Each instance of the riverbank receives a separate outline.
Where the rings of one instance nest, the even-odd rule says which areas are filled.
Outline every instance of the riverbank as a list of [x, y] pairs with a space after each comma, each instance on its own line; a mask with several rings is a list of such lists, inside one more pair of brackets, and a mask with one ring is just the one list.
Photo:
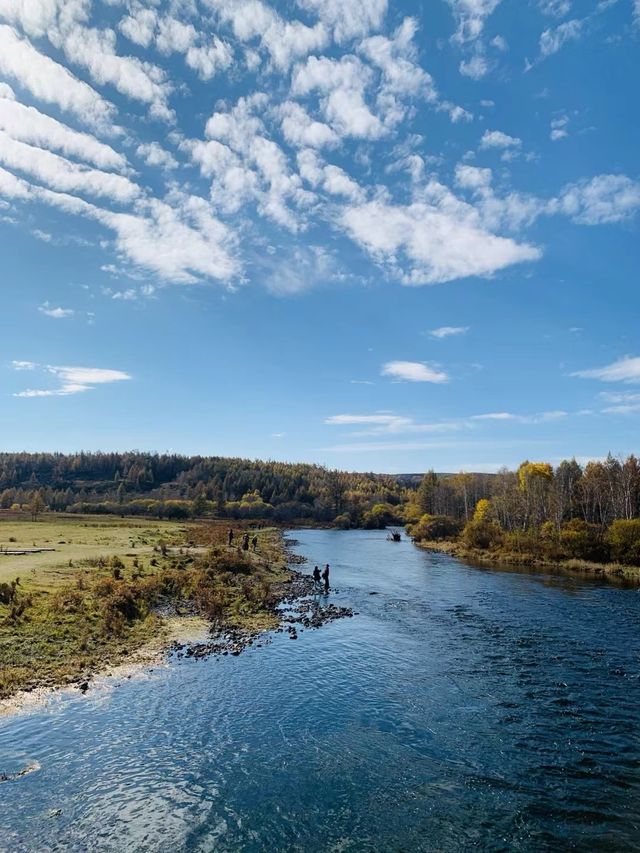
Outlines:
[[[50, 565], [47, 571], [0, 584], [0, 715], [43, 704], [53, 693], [65, 688], [85, 692], [105, 678], [126, 678], [166, 663], [170, 658], [238, 655], [247, 647], [269, 643], [267, 632], [287, 632], [294, 641], [305, 628], [317, 628], [329, 621], [354, 615], [350, 609], [320, 602], [314, 595], [312, 578], [293, 569], [306, 561], [291, 551], [296, 540], [286, 540], [281, 529], [236, 527], [232, 546], [227, 542], [228, 522], [201, 523], [157, 530], [155, 539], [145, 532], [145, 549], [116, 553], [106, 557], [78, 557], [67, 565]], [[22, 540], [42, 532], [32, 521], [28, 531], [22, 530]], [[245, 551], [239, 544], [245, 531], [252, 537], [251, 549]]]
[[490, 566], [507, 565], [544, 568], [628, 581], [640, 585], [640, 566], [627, 566], [615, 563], [600, 563], [577, 559], [551, 560], [534, 554], [496, 550], [483, 550], [469, 547], [459, 542], [448, 540], [441, 541], [429, 540], [413, 541], [417, 546], [425, 550], [447, 554], [461, 560]]
[[[123, 537], [122, 525], [79, 519], [54, 532], [34, 521], [0, 532], [0, 540], [40, 543], [57, 537], [58, 547], [74, 542], [74, 558], [46, 553], [47, 565], [32, 566], [32, 555], [3, 555], [4, 569], [0, 589], [0, 700], [11, 709], [11, 697], [38, 694], [69, 685], [85, 691], [94, 677], [123, 665], [143, 666], [158, 662], [170, 648], [206, 639], [213, 633], [219, 640], [225, 632], [259, 632], [279, 626], [278, 608], [294, 580], [281, 531], [270, 528], [251, 532], [257, 538], [255, 550], [246, 551], [226, 544], [227, 523], [136, 527], [136, 540], [128, 526]], [[98, 525], [101, 537], [86, 534]], [[95, 549], [101, 545], [106, 556], [96, 556]], [[192, 635], [196, 623], [199, 631], [197, 638]]]

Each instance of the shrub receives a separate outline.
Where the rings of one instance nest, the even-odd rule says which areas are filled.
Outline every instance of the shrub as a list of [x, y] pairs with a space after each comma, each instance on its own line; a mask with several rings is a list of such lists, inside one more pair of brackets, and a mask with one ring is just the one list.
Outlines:
[[446, 516], [440, 516], [424, 514], [417, 524], [411, 526], [410, 530], [410, 534], [413, 539], [418, 541], [425, 540], [436, 541], [440, 540], [455, 539], [461, 532], [463, 525], [462, 521]]
[[345, 530], [350, 529], [351, 525], [351, 516], [347, 513], [343, 513], [335, 518], [333, 523], [335, 527]]
[[15, 600], [17, 593], [16, 587], [17, 585], [15, 581], [8, 583], [0, 583], [0, 604], [10, 605]]
[[463, 533], [463, 539], [465, 544], [470, 547], [485, 550], [501, 545], [503, 540], [503, 533], [498, 523], [494, 521], [478, 521], [472, 520], [466, 524]]
[[398, 516], [394, 507], [387, 503], [377, 503], [369, 510], [364, 513], [362, 523], [363, 527], [367, 529], [383, 529], [389, 525], [394, 523], [398, 523]]
[[560, 544], [565, 553], [574, 558], [593, 561], [606, 561], [609, 557], [598, 526], [585, 522], [581, 519], [575, 518], [566, 522], [562, 527], [560, 533]]
[[615, 561], [631, 565], [640, 565], [640, 519], [625, 520], [617, 518], [610, 526], [607, 532], [606, 539], [611, 549], [611, 555]]

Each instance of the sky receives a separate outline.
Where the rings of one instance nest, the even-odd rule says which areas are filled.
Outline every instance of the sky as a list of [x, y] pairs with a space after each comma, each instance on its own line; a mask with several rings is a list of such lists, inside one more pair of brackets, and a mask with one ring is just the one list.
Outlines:
[[556, 462], [636, 452], [640, 413], [639, 160], [640, 0], [187, 0], [0, 0], [0, 449], [13, 451], [142, 450], [314, 462], [341, 469], [384, 472], [491, 471], [529, 459]]

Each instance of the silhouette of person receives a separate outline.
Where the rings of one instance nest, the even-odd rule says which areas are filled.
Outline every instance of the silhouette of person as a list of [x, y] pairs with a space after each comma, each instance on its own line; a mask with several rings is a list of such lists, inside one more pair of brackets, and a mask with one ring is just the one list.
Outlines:
[[328, 593], [330, 588], [329, 584], [329, 580], [330, 570], [329, 564], [326, 564], [324, 569], [322, 573], [322, 578], [324, 581], [324, 589], [325, 593]]

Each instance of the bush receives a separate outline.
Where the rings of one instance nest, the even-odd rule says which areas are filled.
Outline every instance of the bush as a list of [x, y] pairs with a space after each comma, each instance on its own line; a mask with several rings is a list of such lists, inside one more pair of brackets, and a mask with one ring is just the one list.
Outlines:
[[640, 565], [640, 519], [625, 520], [619, 519], [612, 522], [606, 534], [606, 540], [610, 547], [613, 559], [618, 562], [630, 565]]
[[412, 538], [417, 541], [425, 540], [432, 541], [455, 539], [461, 532], [463, 525], [462, 521], [446, 516], [437, 516], [426, 514], [422, 516], [417, 524], [411, 526], [409, 531]]
[[503, 540], [503, 534], [501, 528], [496, 522], [490, 521], [481, 521], [477, 522], [472, 520], [465, 527], [463, 533], [463, 539], [466, 545], [470, 547], [482, 550], [487, 550], [501, 545]]
[[335, 518], [333, 523], [336, 528], [346, 530], [351, 528], [351, 516], [347, 513], [343, 513]]
[[590, 524], [578, 518], [574, 518], [564, 524], [560, 532], [560, 543], [563, 550], [568, 556], [589, 561], [606, 561], [608, 557], [607, 549], [602, 539], [600, 530], [597, 525]]
[[364, 513], [362, 521], [362, 526], [367, 529], [383, 529], [389, 525], [401, 522], [398, 516], [396, 509], [387, 503], [377, 503], [369, 510]]
[[0, 583], [0, 603], [7, 605], [13, 603], [16, 597], [17, 593], [16, 587], [17, 585], [15, 581], [8, 583]]

